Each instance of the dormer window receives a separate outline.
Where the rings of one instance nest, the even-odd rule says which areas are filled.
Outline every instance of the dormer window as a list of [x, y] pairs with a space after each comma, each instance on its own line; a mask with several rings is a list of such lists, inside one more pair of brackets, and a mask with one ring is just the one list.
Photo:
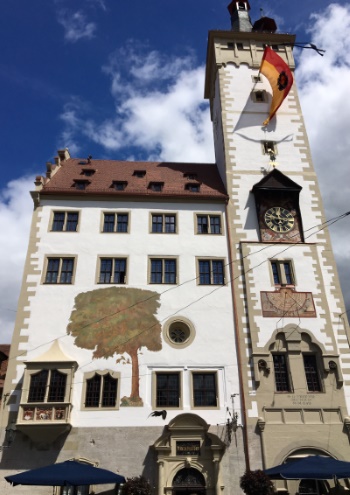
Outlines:
[[184, 176], [186, 178], [189, 180], [197, 180], [197, 175], [196, 173], [188, 172], [190, 173], [185, 173]]
[[149, 186], [149, 190], [150, 189], [155, 192], [161, 192], [163, 188], [164, 184], [163, 182], [150, 182]]
[[191, 192], [192, 192], [196, 193], [200, 191], [200, 186], [199, 184], [189, 183], [185, 185], [185, 189]]
[[74, 187], [78, 190], [85, 190], [89, 184], [89, 181], [81, 180], [75, 180], [74, 183]]
[[115, 190], [120, 191], [126, 190], [125, 189], [127, 185], [127, 181], [113, 181], [112, 186]]
[[141, 178], [145, 177], [146, 173], [146, 171], [144, 170], [135, 170], [133, 174], [133, 176], [138, 177], [136, 178]]
[[88, 177], [93, 176], [95, 174], [95, 170], [93, 169], [82, 169], [82, 170], [81, 174]]

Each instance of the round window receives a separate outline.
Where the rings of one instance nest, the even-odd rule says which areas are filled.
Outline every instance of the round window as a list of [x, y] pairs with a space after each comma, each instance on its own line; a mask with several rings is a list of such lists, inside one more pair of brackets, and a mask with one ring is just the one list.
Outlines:
[[166, 322], [164, 327], [163, 334], [168, 343], [174, 347], [181, 348], [185, 347], [191, 344], [195, 336], [195, 331], [192, 323], [188, 320], [184, 318], [172, 318]]

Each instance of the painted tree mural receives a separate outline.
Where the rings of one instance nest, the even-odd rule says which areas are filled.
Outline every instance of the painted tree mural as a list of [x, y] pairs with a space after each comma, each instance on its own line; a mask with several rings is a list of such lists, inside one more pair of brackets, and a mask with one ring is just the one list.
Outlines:
[[66, 332], [75, 338], [75, 345], [81, 348], [93, 350], [93, 358], [108, 358], [117, 355], [129, 354], [130, 360], [121, 355], [116, 362], [131, 363], [132, 367], [132, 381], [130, 398], [122, 398], [122, 405], [143, 405], [139, 393], [139, 361], [138, 356], [140, 349], [144, 347], [151, 351], [158, 351], [162, 349], [161, 332], [161, 326], [155, 315], [160, 305], [158, 292], [129, 288], [111, 287], [104, 289], [100, 289], [78, 294], [75, 299], [75, 305], [70, 317], [70, 321]]

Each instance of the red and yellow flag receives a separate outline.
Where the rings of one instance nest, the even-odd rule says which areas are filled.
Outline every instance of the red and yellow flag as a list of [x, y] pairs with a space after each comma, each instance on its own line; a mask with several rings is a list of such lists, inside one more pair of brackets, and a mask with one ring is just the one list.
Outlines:
[[273, 117], [284, 100], [287, 96], [293, 84], [293, 76], [291, 70], [281, 57], [270, 48], [266, 46], [260, 68], [260, 73], [264, 75], [268, 79], [271, 86], [273, 95], [270, 109], [269, 116], [262, 124], [266, 126]]

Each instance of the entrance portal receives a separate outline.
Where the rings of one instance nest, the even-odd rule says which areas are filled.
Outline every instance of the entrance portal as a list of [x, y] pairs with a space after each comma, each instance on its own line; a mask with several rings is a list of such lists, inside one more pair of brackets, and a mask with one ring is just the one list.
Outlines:
[[204, 476], [196, 469], [192, 468], [184, 468], [179, 471], [175, 476], [173, 480], [173, 495], [206, 495], [205, 482]]

